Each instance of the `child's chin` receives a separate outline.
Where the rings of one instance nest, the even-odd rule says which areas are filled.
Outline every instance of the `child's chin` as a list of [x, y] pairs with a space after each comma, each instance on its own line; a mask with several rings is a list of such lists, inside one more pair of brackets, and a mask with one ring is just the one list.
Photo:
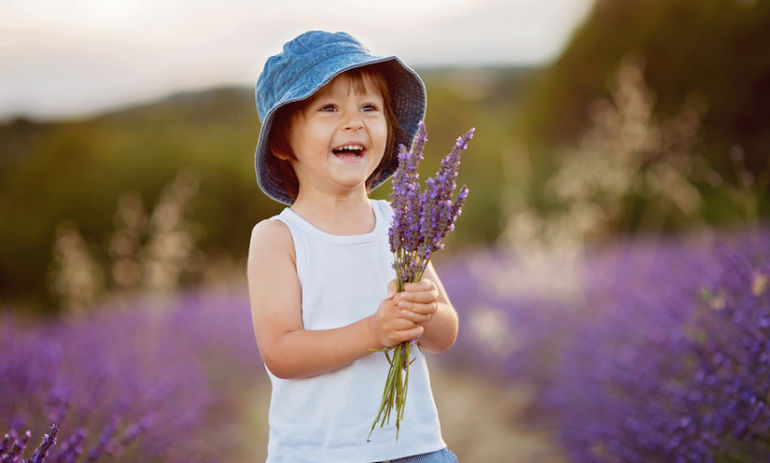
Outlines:
[[335, 179], [337, 184], [344, 190], [352, 192], [357, 190], [361, 188], [365, 189], [365, 182], [367, 177], [361, 176], [363, 175], [347, 176], [341, 175]]

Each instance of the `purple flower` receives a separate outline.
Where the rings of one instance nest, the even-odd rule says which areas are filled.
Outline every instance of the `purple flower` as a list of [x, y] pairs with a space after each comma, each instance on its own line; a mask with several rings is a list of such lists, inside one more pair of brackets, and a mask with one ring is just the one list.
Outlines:
[[49, 434], [45, 434], [42, 442], [40, 447], [36, 450], [30, 463], [42, 463], [45, 459], [48, 453], [50, 448], [56, 441], [56, 436], [59, 430], [58, 426], [56, 424], [52, 424]]
[[[455, 305], [471, 309], [459, 311], [460, 325], [472, 330], [461, 334], [450, 356], [491, 373], [533, 382], [539, 392], [535, 405], [539, 417], [552, 425], [567, 455], [575, 463], [646, 462], [700, 462], [767, 461], [770, 438], [770, 325], [770, 289], [766, 281], [770, 271], [770, 228], [757, 233], [748, 233], [739, 239], [715, 232], [716, 248], [693, 241], [661, 240], [648, 245], [644, 242], [617, 243], [587, 251], [580, 261], [581, 287], [580, 297], [552, 300], [547, 293], [529, 297], [517, 293], [499, 294], [489, 290], [486, 279], [498, 280], [517, 265], [517, 255], [504, 255], [498, 250], [488, 255], [465, 255], [455, 259], [453, 267], [442, 269], [443, 281]], [[482, 339], [489, 326], [474, 334], [474, 320], [493, 311], [492, 321], [506, 326], [497, 350], [492, 350]]]
[[390, 247], [395, 256], [394, 265], [400, 283], [419, 281], [433, 253], [443, 248], [443, 240], [453, 228], [468, 194], [468, 188], [463, 186], [455, 199], [451, 198], [456, 188], [455, 182], [460, 161], [460, 155], [467, 147], [468, 141], [473, 137], [474, 129], [469, 130], [464, 136], [458, 138], [451, 152], [442, 159], [439, 169], [435, 176], [426, 180], [424, 190], [421, 189], [417, 170], [427, 139], [424, 123], [421, 121], [411, 150], [407, 151], [402, 145], [399, 151], [399, 165], [393, 177], [393, 187], [390, 197], [394, 212], [393, 221], [389, 230]]
[[31, 437], [31, 433], [28, 429], [21, 438], [15, 429], [11, 429], [10, 433], [5, 436], [3, 440], [3, 446], [6, 450], [0, 453], [0, 463], [17, 463], [25, 448], [27, 443]]
[[[0, 373], [0, 418], [9, 437], [0, 436], [0, 463], [30, 463], [25, 460], [13, 461], [29, 444], [14, 430], [35, 429], [55, 423], [60, 429], [45, 458], [46, 463], [82, 463], [91, 455], [91, 461], [104, 461], [120, 454], [121, 461], [166, 462], [183, 461], [196, 462], [229, 459], [232, 445], [225, 436], [204, 446], [199, 444], [208, 438], [211, 427], [223, 426], [222, 410], [234, 406], [231, 397], [261, 374], [254, 337], [249, 327], [247, 297], [188, 292], [167, 303], [138, 298], [95, 308], [92, 315], [67, 319], [53, 323], [23, 324], [9, 314], [0, 313]], [[214, 388], [207, 377], [229, 378]]]
[[83, 453], [83, 449], [82, 445], [85, 439], [86, 435], [85, 431], [80, 427], [62, 446], [56, 458], [55, 463], [75, 463], [78, 457]]
[[[403, 290], [404, 283], [420, 281], [433, 253], [443, 248], [443, 239], [453, 228], [468, 193], [467, 187], [463, 186], [455, 200], [451, 199], [456, 187], [455, 183], [461, 152], [466, 149], [468, 140], [473, 136], [474, 128], [459, 138], [451, 151], [441, 162], [440, 168], [436, 175], [426, 180], [424, 191], [419, 184], [418, 164], [423, 157], [423, 150], [428, 138], [424, 124], [421, 120], [414, 142], [410, 151], [401, 145], [399, 151], [399, 165], [393, 177], [393, 186], [390, 198], [393, 211], [393, 219], [388, 235], [391, 250], [394, 254], [393, 267], [396, 271], [399, 291]], [[372, 433], [382, 415], [381, 427], [389, 418], [392, 408], [396, 407], [396, 440], [400, 423], [403, 417], [410, 361], [410, 349], [417, 343], [413, 340], [384, 350], [390, 364], [382, 404], [372, 426]], [[402, 369], [407, 373], [401, 376]]]

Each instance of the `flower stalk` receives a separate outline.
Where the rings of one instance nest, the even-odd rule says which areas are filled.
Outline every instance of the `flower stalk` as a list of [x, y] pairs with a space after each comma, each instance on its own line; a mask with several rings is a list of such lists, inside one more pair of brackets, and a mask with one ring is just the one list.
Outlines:
[[[393, 266], [397, 276], [397, 292], [403, 291], [406, 283], [420, 281], [432, 255], [444, 247], [443, 240], [454, 227], [454, 223], [459, 216], [468, 194], [468, 188], [463, 185], [454, 197], [457, 173], [460, 161], [460, 155], [465, 149], [474, 132], [473, 128], [457, 140], [452, 150], [442, 160], [437, 175], [426, 180], [424, 190], [419, 183], [418, 166], [423, 157], [423, 150], [428, 138], [425, 127], [421, 120], [412, 148], [408, 150], [401, 144], [398, 153], [399, 165], [393, 177], [393, 186], [390, 196], [390, 202], [394, 213], [389, 233], [390, 248], [394, 256]], [[381, 427], [390, 422], [391, 415], [395, 409], [396, 435], [397, 440], [404, 415], [409, 377], [409, 367], [417, 359], [411, 357], [413, 346], [420, 347], [414, 339], [394, 346], [376, 350], [384, 353], [389, 364], [389, 369], [379, 410], [369, 433], [369, 438], [379, 422]]]

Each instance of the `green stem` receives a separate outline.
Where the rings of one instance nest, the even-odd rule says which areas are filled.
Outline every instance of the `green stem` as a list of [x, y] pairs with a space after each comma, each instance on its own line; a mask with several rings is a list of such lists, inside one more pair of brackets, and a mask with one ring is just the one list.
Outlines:
[[[390, 422], [391, 413], [395, 408], [396, 428], [396, 441], [400, 432], [400, 424], [404, 417], [405, 408], [409, 377], [409, 367], [416, 359], [411, 359], [411, 341], [405, 341], [396, 346], [376, 350], [383, 351], [390, 365], [379, 410], [370, 430], [368, 438], [370, 438], [379, 421], [381, 427]], [[399, 279], [397, 285], [399, 292], [403, 290], [404, 283]]]

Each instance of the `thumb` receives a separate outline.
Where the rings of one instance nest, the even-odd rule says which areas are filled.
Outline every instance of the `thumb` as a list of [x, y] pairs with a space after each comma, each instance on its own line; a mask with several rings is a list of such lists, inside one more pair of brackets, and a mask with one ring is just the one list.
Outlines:
[[394, 297], [397, 291], [397, 280], [394, 279], [389, 282], [387, 288], [387, 292], [386, 299], [390, 299]]

